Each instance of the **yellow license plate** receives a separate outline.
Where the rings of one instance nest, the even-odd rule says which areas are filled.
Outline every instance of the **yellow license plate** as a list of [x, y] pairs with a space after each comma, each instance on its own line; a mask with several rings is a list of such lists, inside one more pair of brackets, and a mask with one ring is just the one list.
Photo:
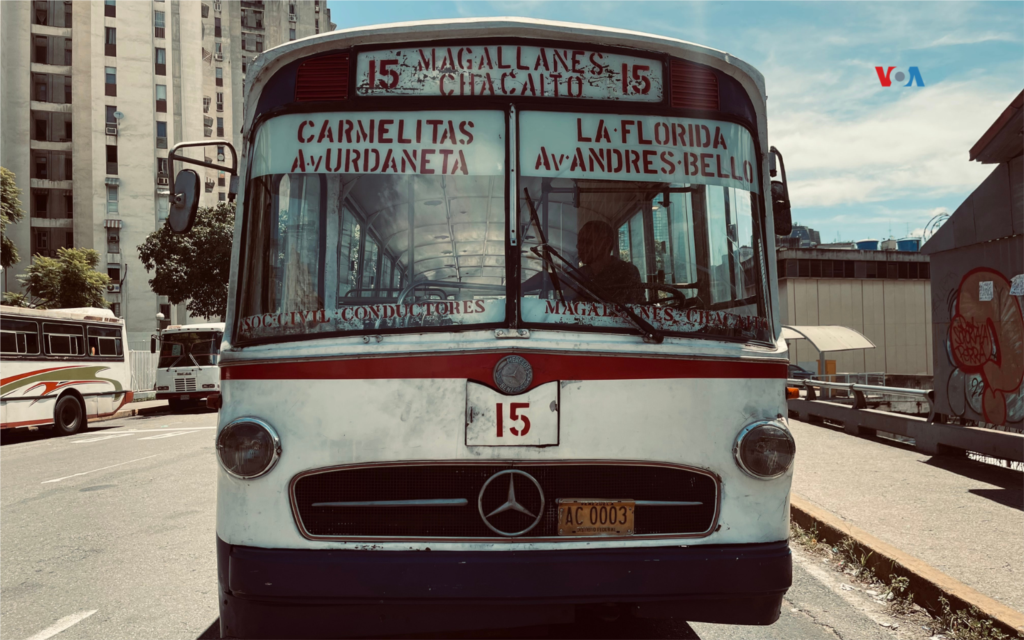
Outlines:
[[605, 500], [559, 499], [557, 503], [558, 509], [558, 535], [563, 536], [626, 536], [634, 534], [634, 522], [635, 500]]

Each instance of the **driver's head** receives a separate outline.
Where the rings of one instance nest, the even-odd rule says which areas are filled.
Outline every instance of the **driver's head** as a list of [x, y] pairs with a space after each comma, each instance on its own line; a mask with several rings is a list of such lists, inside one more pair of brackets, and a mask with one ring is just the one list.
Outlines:
[[595, 220], [586, 223], [579, 231], [577, 242], [577, 250], [580, 261], [585, 265], [605, 259], [611, 255], [617, 244], [617, 235], [612, 226], [605, 222]]

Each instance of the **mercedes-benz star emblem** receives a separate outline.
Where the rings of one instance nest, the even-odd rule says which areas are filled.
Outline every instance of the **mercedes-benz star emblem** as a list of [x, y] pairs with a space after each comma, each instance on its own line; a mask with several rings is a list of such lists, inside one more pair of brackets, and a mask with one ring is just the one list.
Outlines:
[[[481, 489], [478, 498], [478, 510], [486, 526], [499, 535], [510, 537], [520, 536], [532, 530], [540, 521], [544, 513], [545, 499], [543, 491], [538, 481], [532, 476], [522, 471], [514, 469], [508, 469], [492, 475], [485, 483]], [[515, 476], [521, 476], [527, 479], [532, 483], [539, 495], [540, 504], [535, 515], [517, 500], [515, 486]], [[507, 497], [504, 503], [488, 513], [484, 510], [484, 497], [493, 481], [503, 476], [508, 476], [508, 482]], [[533, 521], [526, 528], [516, 531], [506, 531], [498, 528], [491, 522], [492, 518], [506, 511], [514, 511], [524, 514]], [[496, 490], [500, 491], [503, 483], [496, 483]], [[521, 487], [527, 488], [530, 486], [521, 482]]]
[[517, 394], [522, 392], [531, 384], [533, 376], [532, 368], [527, 360], [519, 356], [512, 355], [501, 359], [494, 368], [493, 376], [496, 386], [505, 393], [512, 394]]

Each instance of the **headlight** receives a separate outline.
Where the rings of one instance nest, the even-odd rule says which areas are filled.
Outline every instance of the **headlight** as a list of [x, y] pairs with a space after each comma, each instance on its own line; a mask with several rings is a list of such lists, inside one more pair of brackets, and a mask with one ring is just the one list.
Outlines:
[[281, 453], [281, 444], [278, 435], [267, 423], [255, 418], [241, 418], [232, 422], [223, 429], [217, 439], [218, 456], [221, 464], [230, 475], [243, 479], [252, 479], [263, 475], [270, 471], [276, 463]]
[[739, 434], [734, 445], [733, 450], [737, 463], [747, 474], [758, 479], [772, 479], [782, 475], [791, 467], [795, 454], [795, 443], [788, 429], [780, 423], [767, 421], [754, 423], [744, 428]]

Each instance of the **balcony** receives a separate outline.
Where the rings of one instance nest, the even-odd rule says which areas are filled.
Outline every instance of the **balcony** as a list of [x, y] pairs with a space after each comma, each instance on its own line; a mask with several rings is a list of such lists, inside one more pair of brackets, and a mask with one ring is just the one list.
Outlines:
[[57, 75], [70, 76], [72, 73], [72, 67], [69, 65], [62, 65], [48, 64], [36, 62], [31, 62], [30, 67], [32, 73], [50, 74]]
[[35, 150], [44, 150], [53, 151], [72, 152], [72, 143], [70, 140], [66, 141], [57, 142], [38, 140], [30, 140], [30, 149]]
[[72, 189], [72, 180], [58, 180], [38, 179], [34, 178], [29, 181], [32, 189]]
[[72, 109], [72, 103], [56, 103], [36, 101], [30, 101], [30, 109], [32, 110], [67, 113], [70, 113]]
[[58, 228], [69, 229], [73, 228], [74, 219], [72, 217], [60, 218], [38, 217], [34, 216], [30, 218], [31, 222], [31, 227], [36, 228]]
[[72, 29], [68, 28], [37, 24], [33, 23], [31, 26], [31, 34], [36, 35], [54, 36], [57, 37], [72, 38]]

